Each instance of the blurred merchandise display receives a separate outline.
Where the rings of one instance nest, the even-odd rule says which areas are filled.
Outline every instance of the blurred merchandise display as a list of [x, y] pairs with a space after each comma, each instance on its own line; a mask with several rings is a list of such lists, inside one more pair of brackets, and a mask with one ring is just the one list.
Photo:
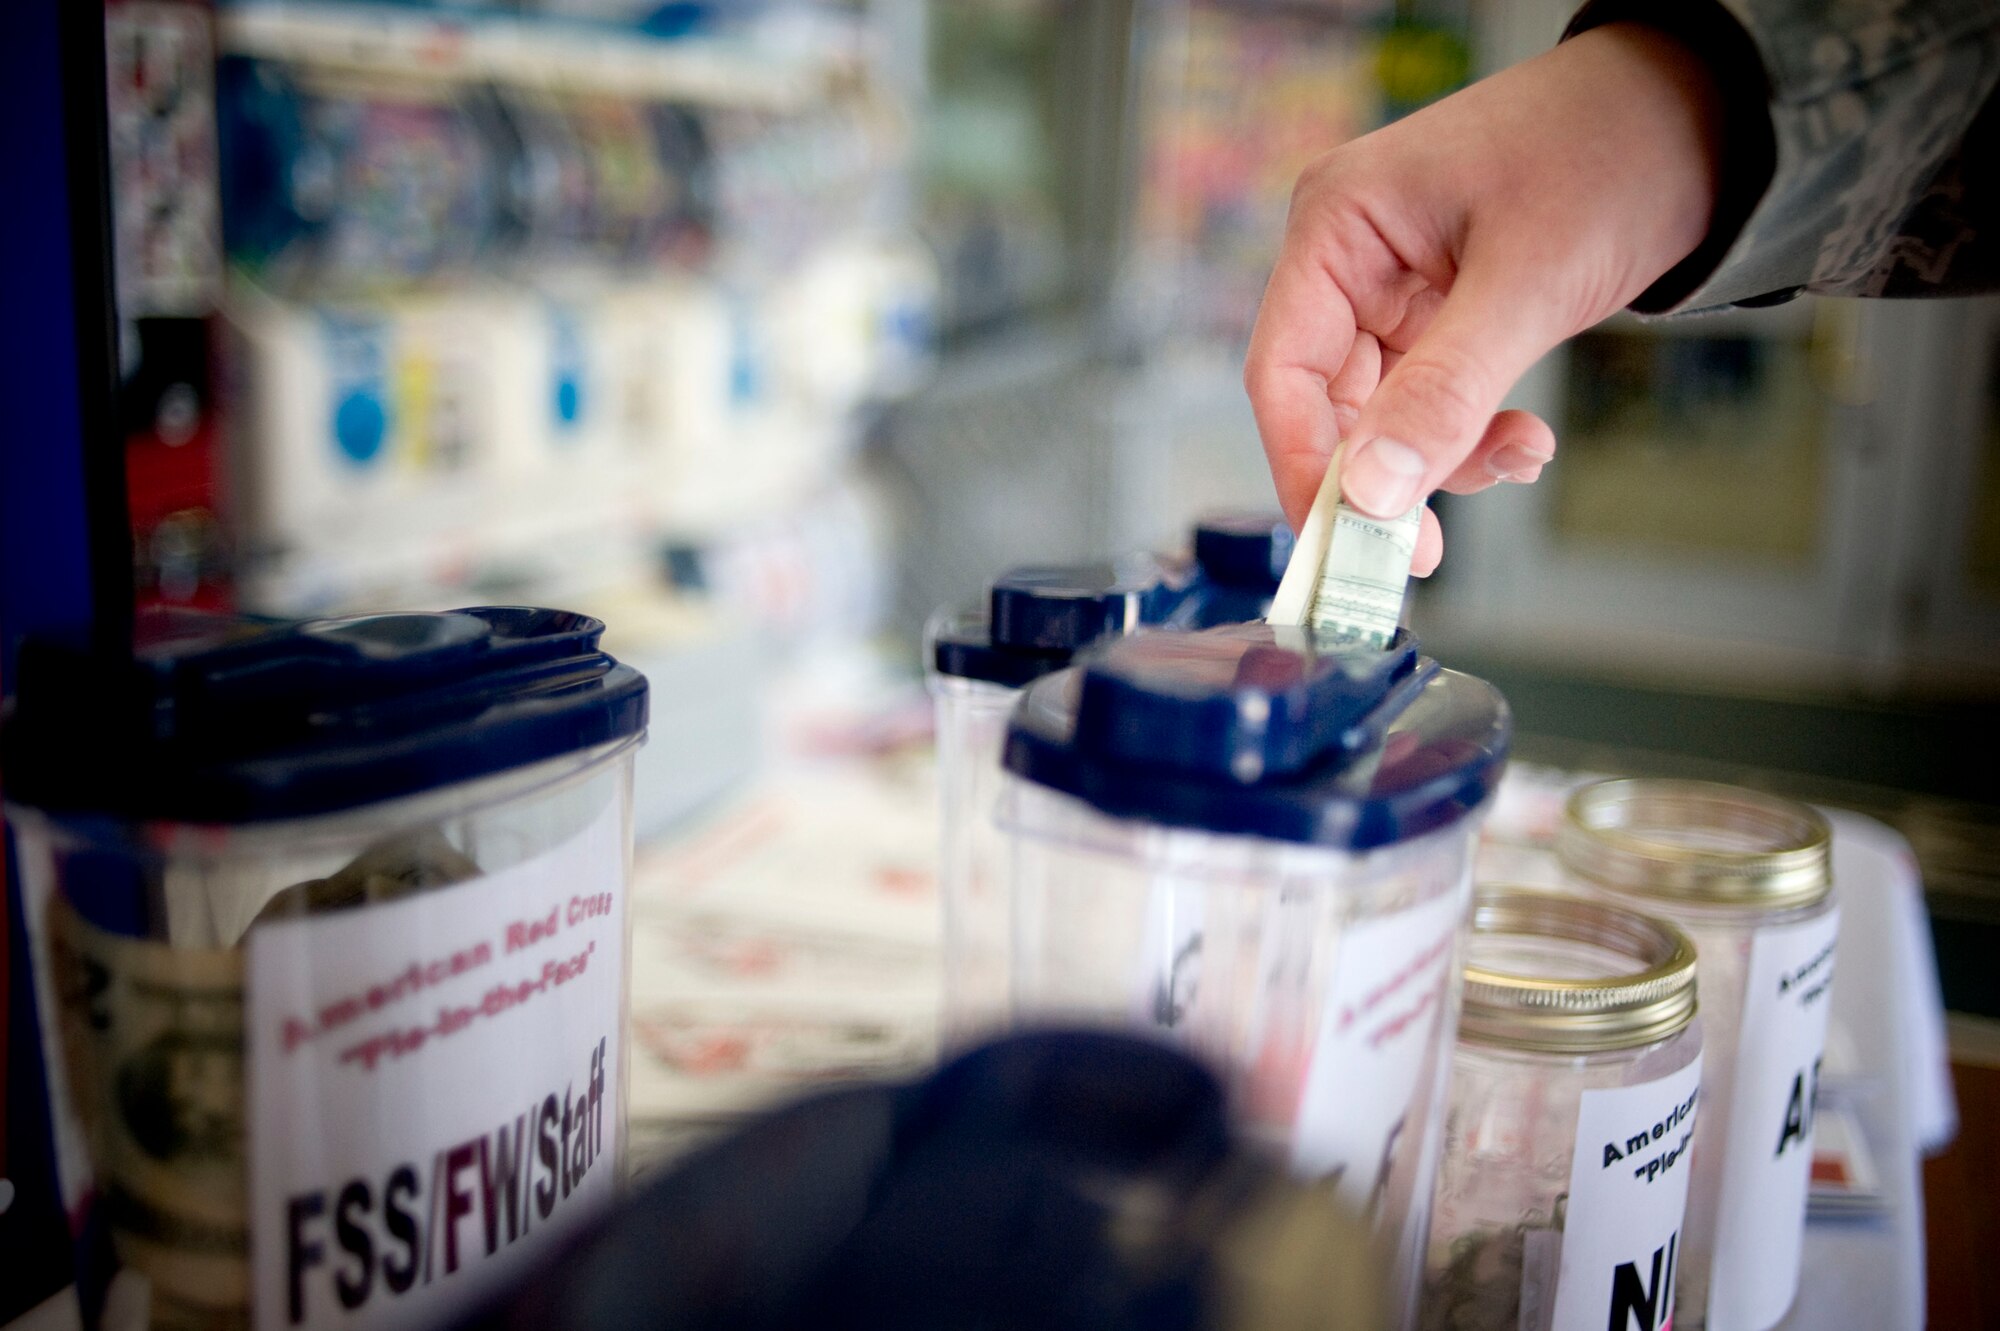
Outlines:
[[867, 18], [837, 5], [798, 0], [763, 0], [759, 3], [625, 3], [619, 0], [257, 0], [223, 0], [222, 45], [243, 54], [386, 74], [575, 88], [651, 101], [686, 101], [704, 105], [798, 107], [821, 97], [828, 83], [862, 72], [872, 40]]
[[693, 274], [639, 278], [585, 293], [521, 284], [419, 290], [371, 301], [294, 302], [245, 284], [231, 298], [232, 345], [247, 370], [238, 400], [245, 528], [258, 595], [285, 600], [343, 596], [386, 567], [440, 578], [560, 556], [543, 542], [626, 534], [636, 552], [675, 532], [703, 532], [779, 514], [836, 475], [857, 442], [862, 403], [921, 375], [926, 284], [920, 260], [859, 246], [825, 264], [830, 277], [747, 294]]
[[[574, 550], [537, 550], [539, 544], [568, 534], [595, 545], [614, 533], [642, 543], [667, 506], [660, 497], [680, 459], [715, 450], [726, 416], [723, 315], [688, 287], [666, 285], [647, 293], [631, 289], [583, 304], [551, 300], [525, 288], [412, 294], [372, 303], [298, 304], [247, 286], [233, 298], [231, 346], [240, 362], [259, 371], [244, 382], [236, 406], [242, 466], [239, 509], [252, 558], [246, 583], [259, 601], [326, 606], [351, 596], [383, 595], [394, 582], [525, 576], [563, 563]], [[707, 399], [676, 389], [706, 366]]]
[[928, 104], [923, 129], [924, 219], [945, 271], [944, 326], [958, 331], [982, 328], [1058, 304], [1070, 279], [1075, 237], [1060, 209], [1063, 153], [1078, 146], [1062, 136], [1061, 89], [1053, 72], [1066, 38], [1074, 38], [1081, 8], [1047, 3], [931, 5], [929, 9]]
[[1302, 171], [1324, 152], [1461, 86], [1470, 68], [1467, 7], [1373, 0], [1320, 4], [1217, 3], [1212, 1], [1151, 9], [1137, 28], [1139, 151], [1132, 248], [1121, 275], [1124, 312], [1142, 337], [1218, 346], [1240, 356], [1283, 232], [1293, 187]]
[[500, 161], [459, 86], [225, 57], [218, 80], [226, 237], [232, 262], [242, 274], [286, 290], [380, 288], [465, 271], [490, 244], [499, 219]]
[[123, 436], [135, 563], [135, 592], [139, 602], [226, 608], [231, 602], [231, 537], [224, 518], [224, 476], [211, 345], [223, 263], [218, 196], [212, 12], [206, 3], [118, 0], [105, 7], [107, 126], [113, 205], [113, 265], [120, 316], [120, 431]]
[[201, 317], [212, 309], [221, 274], [216, 168], [212, 17], [208, 4], [161, 0], [114, 0], [106, 5], [107, 115], [115, 211], [116, 273], [120, 311], [127, 317]]
[[828, 237], [880, 229], [906, 164], [908, 132], [904, 115], [877, 90], [865, 88], [802, 112], [781, 113], [753, 108], [732, 108], [716, 112], [709, 118], [714, 200], [720, 244], [730, 258], [774, 266], [796, 264], [811, 255]]
[[845, 473], [873, 405], [914, 389], [928, 374], [937, 277], [906, 222], [908, 114], [875, 68], [867, 15], [822, 5], [402, 5], [244, 0], [216, 14], [221, 226], [230, 271], [221, 296], [228, 546], [248, 607], [293, 613], [461, 601], [474, 591], [530, 596], [538, 586], [613, 586], [668, 540], [703, 542], [746, 525], [777, 523]]
[[1384, 112], [1371, 54], [1372, 34], [1331, 14], [1194, 4], [1176, 22], [1162, 21], [1145, 28], [1141, 80], [1143, 154], [1135, 221], [1135, 259], [1127, 277], [1134, 318], [1148, 331], [1241, 346], [1246, 340], [1283, 230], [1292, 190], [1301, 170], [1325, 150], [1372, 128]]
[[225, 521], [225, 469], [216, 403], [212, 349], [213, 321], [205, 318], [139, 317], [125, 322], [127, 367], [120, 393], [128, 499], [133, 530], [135, 593], [139, 603], [226, 608], [233, 602], [233, 539]]

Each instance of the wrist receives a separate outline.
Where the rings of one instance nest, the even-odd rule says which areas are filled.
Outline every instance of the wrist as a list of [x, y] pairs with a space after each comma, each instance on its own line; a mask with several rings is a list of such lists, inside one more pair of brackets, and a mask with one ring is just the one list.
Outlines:
[[1703, 230], [1694, 244], [1673, 256], [1630, 305], [1641, 313], [1658, 313], [1673, 307], [1712, 273], [1742, 230], [1771, 181], [1775, 165], [1775, 138], [1769, 110], [1769, 83], [1762, 59], [1746, 30], [1719, 0], [1590, 0], [1570, 23], [1563, 42], [1610, 32], [1639, 52], [1658, 76], [1676, 82], [1690, 100], [1686, 105], [1698, 115], [1708, 176]]
[[1673, 34], [1646, 24], [1620, 20], [1587, 30], [1565, 44], [1593, 47], [1611, 99], [1617, 104], [1616, 118], [1606, 123], [1611, 136], [1606, 151], [1643, 162], [1652, 187], [1648, 190], [1640, 241], [1641, 282], [1649, 284], [1697, 250], [1711, 229], [1722, 180], [1724, 97], [1713, 71], [1694, 49]]

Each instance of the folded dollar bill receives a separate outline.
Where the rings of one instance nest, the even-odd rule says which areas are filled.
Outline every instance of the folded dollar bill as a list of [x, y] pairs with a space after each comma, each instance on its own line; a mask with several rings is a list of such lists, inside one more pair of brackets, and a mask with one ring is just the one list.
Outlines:
[[1397, 630], [1420, 526], [1421, 502], [1399, 518], [1383, 520], [1363, 515], [1341, 500], [1339, 474], [1341, 453], [1337, 450], [1317, 493], [1267, 617], [1269, 623], [1310, 627], [1321, 646], [1352, 646], [1385, 649]]

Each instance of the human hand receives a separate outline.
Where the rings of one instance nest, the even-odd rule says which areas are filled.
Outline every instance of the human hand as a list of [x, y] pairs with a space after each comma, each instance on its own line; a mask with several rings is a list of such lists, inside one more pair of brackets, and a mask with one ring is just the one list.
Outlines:
[[[1281, 504], [1295, 527], [1302, 523], [1338, 440], [1348, 445], [1340, 483], [1350, 505], [1377, 517], [1399, 516], [1437, 488], [1467, 494], [1502, 481], [1532, 482], [1555, 451], [1554, 433], [1532, 413], [1497, 409], [1519, 376], [1557, 343], [1623, 307], [1697, 246], [1709, 225], [1718, 183], [1720, 100], [1707, 67], [1679, 41], [1641, 25], [1617, 23], [1595, 29], [1321, 157], [1303, 173], [1294, 191], [1286, 232], [1251, 340], [1244, 377]], [[1443, 552], [1438, 522], [1426, 509], [1412, 572], [1431, 573]]]

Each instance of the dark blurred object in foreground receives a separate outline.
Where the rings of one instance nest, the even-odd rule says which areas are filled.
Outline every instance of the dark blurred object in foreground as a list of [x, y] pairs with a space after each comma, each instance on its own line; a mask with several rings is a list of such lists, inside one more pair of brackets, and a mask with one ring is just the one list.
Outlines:
[[1009, 1039], [965, 1054], [923, 1081], [837, 1090], [767, 1116], [635, 1192], [622, 1207], [463, 1329], [657, 1327], [697, 1329], [870, 1328], [1200, 1331], [1206, 1328], [1371, 1328], [1381, 1325], [1367, 1237], [1322, 1191], [1305, 1188], [1230, 1140], [1222, 1087], [1195, 1063], [1161, 1046], [1112, 1035], [1047, 1032]]

